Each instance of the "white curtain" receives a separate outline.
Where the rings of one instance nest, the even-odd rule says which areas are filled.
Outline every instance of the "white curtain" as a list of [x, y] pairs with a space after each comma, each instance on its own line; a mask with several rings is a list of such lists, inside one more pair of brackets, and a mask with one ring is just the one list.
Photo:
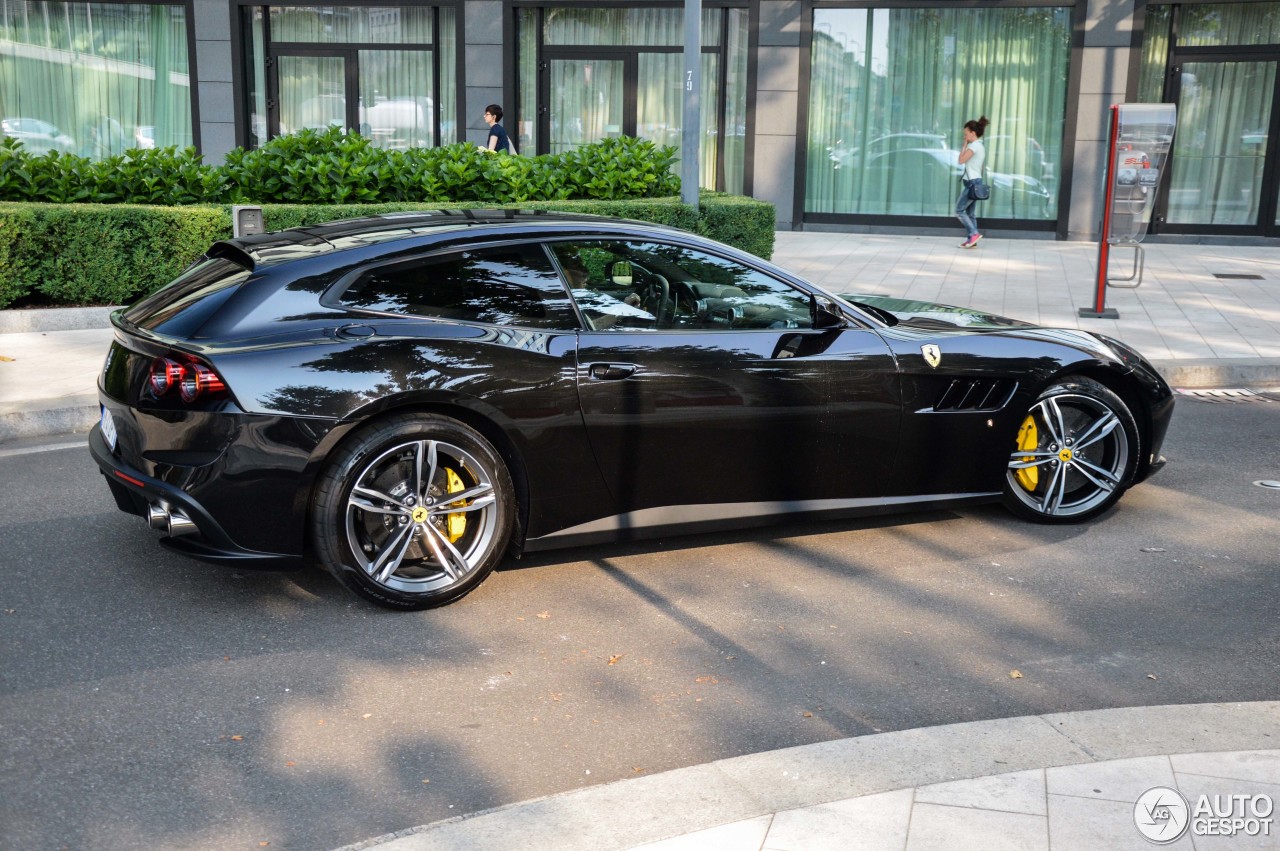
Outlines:
[[1258, 223], [1266, 148], [1276, 74], [1277, 62], [1229, 62], [1197, 63], [1183, 63], [1181, 89], [1171, 165], [1168, 218], [1171, 223], [1194, 224], [1253, 225]]
[[430, 53], [425, 51], [362, 51], [358, 53], [361, 94], [360, 107], [361, 133], [372, 141], [375, 147], [400, 150], [416, 147], [431, 147], [436, 144], [433, 133], [432, 64]]
[[807, 212], [923, 216], [950, 215], [959, 189], [957, 160], [964, 122], [986, 115], [991, 121], [984, 139], [995, 190], [981, 212], [992, 217], [1051, 219], [1056, 215], [1056, 187], [1062, 139], [1071, 30], [1069, 8], [821, 9], [814, 11], [805, 208]]
[[32, 151], [62, 150], [100, 159], [128, 149], [192, 145], [190, 86], [185, 11], [183, 6], [44, 2], [40, 0], [13, 0], [0, 4], [0, 111], [6, 134], [20, 139]]
[[337, 6], [333, 7], [270, 7], [271, 37], [274, 42], [410, 44], [427, 44], [432, 42], [432, 11], [430, 7], [378, 7]]
[[[551, 46], [626, 47], [636, 58], [636, 135], [657, 144], [683, 148], [683, 53], [648, 51], [644, 47], [679, 47], [684, 44], [683, 10], [666, 8], [557, 8], [544, 10], [544, 43]], [[722, 108], [729, 111], [726, 144], [726, 189], [741, 192], [745, 133], [747, 35], [748, 21], [746, 9], [704, 9], [701, 34], [704, 47], [721, 46], [726, 13], [729, 17], [730, 35], [727, 61], [722, 52], [702, 54], [701, 110], [700, 183], [705, 188], [716, 188]], [[551, 59], [550, 150], [556, 152], [622, 133], [624, 125], [625, 59], [620, 51], [617, 60]], [[527, 150], [534, 150], [531, 110], [536, 90], [536, 14], [529, 9], [519, 19], [520, 133]], [[729, 92], [720, 92], [721, 62], [728, 61]]]

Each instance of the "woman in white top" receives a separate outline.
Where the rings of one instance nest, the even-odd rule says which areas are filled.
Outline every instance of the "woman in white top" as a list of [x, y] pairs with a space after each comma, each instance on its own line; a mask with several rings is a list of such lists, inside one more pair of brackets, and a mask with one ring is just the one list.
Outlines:
[[984, 115], [977, 120], [966, 121], [963, 130], [964, 144], [960, 152], [958, 161], [963, 166], [962, 189], [955, 207], [955, 213], [966, 229], [967, 237], [960, 247], [968, 249], [974, 248], [982, 237], [978, 230], [975, 213], [976, 201], [973, 191], [974, 184], [982, 181], [985, 153], [985, 149], [981, 140], [989, 121]]

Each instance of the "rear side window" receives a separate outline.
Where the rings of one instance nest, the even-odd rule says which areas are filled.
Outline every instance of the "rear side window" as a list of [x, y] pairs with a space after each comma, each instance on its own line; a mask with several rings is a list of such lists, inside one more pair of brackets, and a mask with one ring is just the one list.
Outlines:
[[402, 314], [527, 327], [569, 329], [578, 327], [567, 293], [546, 253], [537, 243], [466, 250], [380, 266], [362, 273], [339, 297], [337, 302], [346, 307]]
[[138, 327], [177, 337], [193, 337], [216, 310], [251, 274], [249, 270], [227, 259], [218, 258], [199, 261], [171, 283], [136, 303], [125, 312], [123, 320]]

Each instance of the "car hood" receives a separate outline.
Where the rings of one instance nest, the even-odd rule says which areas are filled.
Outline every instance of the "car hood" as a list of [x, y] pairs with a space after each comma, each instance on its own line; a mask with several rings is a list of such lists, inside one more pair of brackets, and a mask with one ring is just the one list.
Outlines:
[[858, 307], [865, 309], [891, 325], [900, 325], [927, 330], [1002, 330], [1037, 327], [1030, 323], [969, 308], [923, 301], [859, 293], [837, 293], [840, 298]]

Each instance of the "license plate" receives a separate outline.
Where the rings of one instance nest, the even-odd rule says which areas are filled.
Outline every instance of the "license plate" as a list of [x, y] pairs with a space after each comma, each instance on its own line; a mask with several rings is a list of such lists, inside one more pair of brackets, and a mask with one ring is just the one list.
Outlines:
[[110, 450], [114, 452], [116, 448], [117, 440], [117, 432], [111, 412], [102, 405], [100, 423], [102, 433]]

